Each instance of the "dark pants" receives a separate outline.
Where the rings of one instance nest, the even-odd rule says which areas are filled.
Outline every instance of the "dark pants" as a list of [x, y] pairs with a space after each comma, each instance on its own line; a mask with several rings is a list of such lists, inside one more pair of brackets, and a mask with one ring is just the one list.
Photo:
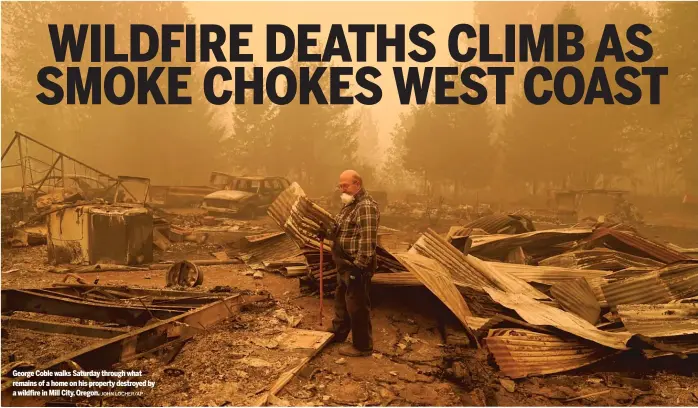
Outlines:
[[335, 316], [333, 320], [333, 331], [335, 335], [334, 341], [341, 342], [345, 341], [351, 330], [354, 347], [362, 351], [372, 351], [373, 347], [371, 316], [371, 305], [369, 296], [372, 273], [351, 267], [338, 265], [337, 284], [335, 295]]

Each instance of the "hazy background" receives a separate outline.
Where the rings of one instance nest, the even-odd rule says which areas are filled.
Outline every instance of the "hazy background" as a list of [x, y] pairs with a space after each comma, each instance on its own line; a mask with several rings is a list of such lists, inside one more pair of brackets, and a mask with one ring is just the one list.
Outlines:
[[[287, 176], [315, 195], [331, 190], [341, 169], [352, 167], [365, 174], [369, 188], [440, 195], [465, 200], [475, 195], [504, 199], [548, 194], [551, 189], [600, 187], [629, 189], [639, 194], [680, 196], [687, 192], [698, 193], [698, 141], [694, 135], [698, 109], [696, 67], [698, 60], [695, 27], [698, 16], [698, 3], [516, 2], [375, 3], [367, 2], [250, 3], [114, 2], [23, 2], [2, 4], [2, 147], [6, 146], [16, 129], [110, 174], [151, 177], [153, 184], [206, 184], [210, 170]], [[212, 107], [203, 97], [201, 82], [208, 64], [194, 64], [189, 88], [195, 104], [188, 106], [125, 105], [43, 106], [34, 96], [43, 91], [35, 77], [41, 67], [52, 64], [64, 70], [69, 64], [54, 63], [47, 23], [113, 23], [124, 35], [118, 36], [117, 50], [128, 50], [128, 23], [144, 23], [158, 26], [165, 23], [255, 24], [251, 42], [258, 66], [272, 67], [264, 61], [264, 24], [321, 23], [325, 33], [333, 23], [430, 24], [437, 33], [429, 38], [437, 44], [437, 56], [429, 66], [450, 65], [446, 45], [448, 29], [458, 23], [490, 23], [493, 50], [503, 50], [504, 24], [579, 23], [585, 28], [586, 58], [577, 65], [589, 76], [603, 24], [616, 23], [622, 36], [629, 24], [646, 23], [655, 31], [648, 37], [656, 56], [645, 65], [669, 66], [669, 76], [662, 78], [662, 106], [649, 106], [647, 79], [637, 81], [645, 93], [643, 103], [630, 107], [615, 105], [565, 106], [555, 103], [537, 107], [521, 101], [518, 88], [523, 82], [519, 75], [508, 82], [508, 105], [400, 107], [390, 67], [411, 64], [375, 63], [375, 44], [369, 34], [369, 63], [384, 72], [378, 82], [384, 91], [383, 100], [376, 106], [256, 105]], [[18, 172], [3, 171], [3, 189], [19, 182]], [[619, 63], [606, 62], [611, 81]], [[532, 65], [518, 62], [516, 69], [521, 75]], [[181, 52], [171, 66], [186, 65]], [[164, 64], [157, 60], [140, 65], [152, 67]], [[159, 82], [166, 93], [164, 74]], [[349, 45], [354, 47], [353, 36], [348, 35]], [[546, 64], [554, 70], [563, 64]], [[118, 64], [102, 64], [104, 70]]]

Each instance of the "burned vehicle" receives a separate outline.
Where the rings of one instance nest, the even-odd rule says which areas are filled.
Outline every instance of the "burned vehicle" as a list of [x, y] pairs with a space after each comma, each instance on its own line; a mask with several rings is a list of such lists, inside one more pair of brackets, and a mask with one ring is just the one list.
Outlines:
[[205, 196], [220, 190], [227, 189], [234, 183], [236, 176], [232, 174], [217, 171], [213, 171], [210, 176], [209, 181], [207, 185], [191, 186], [167, 186], [161, 185], [155, 186], [151, 186], [149, 194], [149, 203], [155, 207], [169, 207], [173, 208], [180, 207], [182, 208], [195, 206], [197, 207], [201, 205]]
[[217, 191], [204, 197], [202, 208], [206, 210], [210, 215], [219, 216], [237, 216], [245, 218], [251, 218], [257, 215], [264, 214], [269, 205], [287, 188], [291, 185], [287, 179], [280, 177], [242, 176], [235, 179], [231, 185], [224, 190]]

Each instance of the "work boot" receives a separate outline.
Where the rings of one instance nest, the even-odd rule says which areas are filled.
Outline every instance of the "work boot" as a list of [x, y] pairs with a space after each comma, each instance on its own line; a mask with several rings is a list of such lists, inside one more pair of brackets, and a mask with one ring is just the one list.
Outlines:
[[359, 350], [352, 345], [348, 344], [343, 346], [339, 350], [339, 354], [344, 356], [351, 357], [364, 357], [372, 355], [372, 350], [364, 351]]
[[331, 338], [330, 343], [341, 343], [345, 342], [348, 336], [348, 334], [343, 335], [339, 335], [336, 330], [332, 327], [328, 329], [321, 330], [329, 333], [333, 333], [334, 335], [332, 339]]

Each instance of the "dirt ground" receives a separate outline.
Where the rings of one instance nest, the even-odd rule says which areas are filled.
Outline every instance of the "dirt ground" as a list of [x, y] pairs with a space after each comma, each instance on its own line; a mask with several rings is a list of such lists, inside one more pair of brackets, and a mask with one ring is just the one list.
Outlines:
[[[447, 320], [445, 330], [438, 317], [442, 310], [432, 294], [423, 288], [389, 289], [375, 287], [372, 292], [375, 353], [367, 358], [342, 358], [335, 343], [328, 345], [280, 391], [271, 405], [336, 406], [501, 406], [596, 405], [610, 406], [637, 405], [698, 406], [698, 365], [695, 360], [681, 361], [657, 359], [651, 363], [630, 359], [609, 362], [576, 372], [513, 381], [500, 374], [485, 349], [473, 350], [446, 342], [442, 332], [459, 334], [457, 327]], [[247, 266], [239, 264], [202, 267], [205, 278], [200, 291], [222, 286], [270, 293], [274, 301], [242, 313], [235, 319], [224, 321], [188, 342], [170, 364], [164, 364], [155, 357], [130, 362], [123, 367], [144, 370], [147, 378], [158, 383], [153, 391], [135, 399], [94, 401], [105, 405], [194, 406], [249, 405], [275, 381], [279, 374], [293, 366], [297, 356], [279, 351], [274, 345], [275, 337], [285, 329], [287, 323], [276, 317], [280, 311], [297, 318], [302, 317], [298, 328], [319, 330], [331, 325], [333, 299], [324, 299], [324, 318], [320, 326], [319, 297], [302, 293], [298, 280], [266, 272], [261, 280], [245, 274]], [[2, 289], [44, 287], [63, 281], [65, 275], [51, 272], [52, 267], [46, 263], [46, 246], [2, 250]], [[7, 364], [11, 353], [16, 360], [28, 359], [39, 364], [88, 344], [92, 340], [74, 336], [42, 335], [22, 330], [14, 330], [2, 342], [2, 363]], [[81, 276], [89, 282], [159, 288], [165, 287], [165, 270], [86, 273]], [[211, 258], [210, 253], [226, 248], [216, 245], [203, 247], [189, 243], [177, 244], [170, 253], [156, 252], [156, 259]]]

